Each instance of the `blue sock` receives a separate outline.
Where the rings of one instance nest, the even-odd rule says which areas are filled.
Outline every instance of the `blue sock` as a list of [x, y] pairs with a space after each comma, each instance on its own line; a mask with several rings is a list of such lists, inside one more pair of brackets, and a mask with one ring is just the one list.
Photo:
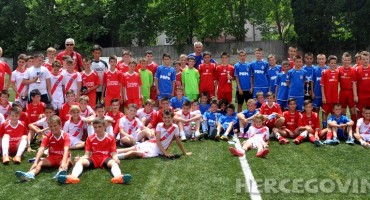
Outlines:
[[323, 129], [326, 128], [327, 128], [327, 121], [323, 121], [322, 123]]

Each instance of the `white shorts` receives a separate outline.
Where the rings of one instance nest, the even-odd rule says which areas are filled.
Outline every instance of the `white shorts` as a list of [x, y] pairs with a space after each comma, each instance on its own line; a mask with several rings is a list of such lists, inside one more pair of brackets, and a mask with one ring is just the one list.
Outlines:
[[360, 134], [360, 135], [365, 142], [370, 142], [370, 134]]
[[248, 139], [250, 140], [252, 146], [250, 147], [253, 149], [257, 149], [257, 145], [262, 143], [262, 145], [266, 147], [265, 142], [261, 137], [253, 137]]
[[54, 99], [51, 103], [54, 109], [56, 110], [60, 110], [63, 104], [63, 102], [55, 102]]
[[79, 142], [82, 142], [81, 139], [71, 136], [70, 137], [71, 147], [75, 147]]
[[143, 152], [143, 157], [145, 158], [158, 157], [161, 153], [156, 143], [150, 142], [151, 141], [147, 141], [136, 145], [136, 147], [138, 151]]

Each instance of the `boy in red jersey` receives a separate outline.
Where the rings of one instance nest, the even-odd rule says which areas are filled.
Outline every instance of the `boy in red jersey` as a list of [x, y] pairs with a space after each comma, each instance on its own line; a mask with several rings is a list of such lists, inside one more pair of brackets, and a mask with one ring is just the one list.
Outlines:
[[179, 61], [175, 61], [173, 64], [173, 65], [175, 69], [176, 76], [175, 87], [174, 96], [177, 96], [176, 90], [178, 89], [176, 88], [182, 87], [182, 74], [181, 63]]
[[15, 101], [18, 101], [22, 107], [22, 109], [25, 109], [26, 107], [27, 102], [28, 86], [22, 83], [24, 75], [25, 75], [26, 71], [26, 62], [27, 56], [24, 54], [20, 54], [18, 57], [17, 65], [18, 63], [17, 69], [12, 72], [11, 81], [11, 85], [13, 89], [15, 92]]
[[16, 156], [12, 159], [14, 163], [19, 164], [21, 163], [21, 157], [27, 146], [27, 129], [24, 123], [19, 120], [21, 109], [17, 107], [15, 107], [10, 110], [9, 120], [1, 124], [0, 133], [0, 138], [2, 138], [2, 160], [3, 164], [8, 164], [10, 160], [10, 156]]
[[323, 143], [319, 140], [323, 139], [327, 131], [327, 129], [325, 129], [321, 131], [320, 126], [320, 121], [318, 113], [314, 112], [313, 111], [313, 106], [311, 101], [309, 100], [305, 100], [304, 103], [304, 111], [302, 114], [302, 125], [308, 133], [308, 137], [310, 142], [314, 144], [318, 147], [323, 145]]
[[94, 132], [94, 130], [92, 124], [93, 120], [97, 118], [103, 119], [106, 123], [106, 133], [115, 136], [114, 131], [112, 126], [113, 118], [109, 117], [111, 116], [106, 115], [105, 108], [103, 104], [98, 103], [95, 108], [95, 112], [94, 115], [92, 115], [85, 119], [85, 121], [87, 125], [87, 130], [88, 136], [92, 135]]
[[215, 64], [210, 62], [211, 60], [211, 53], [209, 52], [204, 52], [203, 55], [204, 63], [199, 65], [199, 66], [198, 70], [200, 75], [199, 92], [201, 93], [206, 91], [211, 99], [215, 96], [215, 91], [216, 83], [215, 85], [216, 75], [216, 66]]
[[170, 100], [166, 97], [165, 97], [160, 100], [161, 105], [161, 109], [157, 111], [157, 114], [155, 115], [154, 116], [147, 126], [150, 129], [155, 129], [158, 123], [163, 122], [163, 118], [162, 118], [164, 110], [171, 110], [173, 113], [173, 108], [170, 107]]
[[352, 67], [356, 69], [358, 66], [362, 66], [362, 63], [361, 52], [357, 52], [355, 55], [355, 65]]
[[113, 119], [111, 124], [114, 130], [113, 132], [115, 135], [119, 132], [118, 127], [116, 131], [116, 124], [120, 121], [118, 120], [124, 116], [124, 115], [119, 109], [120, 106], [119, 101], [119, 100], [115, 98], [111, 100], [111, 111], [109, 111], [105, 114], [108, 116], [112, 118]]
[[50, 74], [51, 90], [52, 99], [51, 103], [56, 111], [56, 113], [59, 113], [59, 111], [61, 108], [64, 102], [64, 95], [65, 91], [64, 90], [64, 86], [62, 85], [63, 75], [61, 75], [61, 63], [58, 61], [54, 61], [52, 65], [52, 70]]
[[65, 87], [65, 91], [72, 90], [73, 90], [76, 96], [76, 100], [78, 100], [80, 96], [82, 84], [82, 80], [81, 75], [79, 72], [75, 71], [74, 66], [74, 62], [72, 58], [66, 60], [66, 63], [67, 67], [65, 71], [64, 69], [61, 73], [63, 76], [63, 84]]
[[289, 98], [287, 104], [288, 102], [288, 110], [283, 113], [283, 115], [285, 120], [283, 131], [280, 132], [281, 136], [286, 138], [290, 138], [294, 139], [293, 142], [298, 145], [307, 137], [307, 133], [306, 129], [302, 123], [301, 117], [302, 119], [302, 117], [301, 113], [297, 111], [297, 103], [295, 99], [293, 98]]
[[[69, 165], [72, 165], [69, 149], [70, 143], [70, 139], [67, 133], [61, 130], [61, 123], [60, 119], [57, 115], [53, 115], [48, 118], [47, 123], [50, 129], [50, 133], [47, 134], [43, 140], [36, 156], [33, 164], [28, 172], [16, 171], [15, 176], [21, 181], [28, 181], [34, 179], [36, 175], [38, 175], [43, 168], [58, 168], [58, 172], [55, 177], [62, 175], [66, 175]], [[41, 158], [46, 148], [50, 149], [48, 150], [48, 157], [42, 160]]]
[[63, 104], [59, 112], [59, 116], [62, 122], [62, 126], [68, 119], [69, 121], [70, 114], [69, 116], [70, 109], [72, 105], [80, 105], [76, 102], [75, 101], [75, 94], [73, 90], [70, 90], [66, 92], [66, 103]]
[[[42, 140], [43, 136], [49, 133], [50, 132], [48, 124], [48, 120], [51, 116], [55, 114], [53, 106], [50, 104], [48, 104], [45, 106], [44, 113], [43, 115], [46, 116], [42, 118], [33, 123], [30, 124], [26, 127], [28, 127], [30, 132], [32, 131], [31, 135], [34, 135], [35, 132], [40, 140]], [[41, 127], [42, 129], [39, 128]]]
[[126, 108], [129, 104], [135, 104], [139, 107], [141, 107], [142, 103], [142, 99], [141, 86], [142, 84], [141, 79], [139, 74], [135, 72], [136, 66], [137, 66], [137, 62], [135, 60], [131, 60], [129, 64], [129, 71], [124, 74], [122, 83], [123, 87], [123, 95]]
[[179, 137], [179, 130], [176, 124], [173, 123], [173, 113], [167, 109], [163, 114], [163, 118], [164, 122], [159, 123], [156, 128], [156, 134], [155, 132], [156, 137], [148, 141], [139, 144], [129, 148], [121, 149], [117, 150], [119, 159], [125, 159], [134, 157], [143, 158], [147, 158], [156, 157], [162, 155], [168, 158], [173, 158], [175, 155], [168, 153], [168, 149], [174, 139], [176, 142], [183, 154], [189, 156], [193, 154], [191, 152], [187, 152], [183, 146]]
[[85, 151], [85, 155], [80, 158], [75, 165], [72, 171], [72, 175], [58, 175], [58, 182], [66, 184], [76, 184], [80, 182], [79, 176], [80, 176], [84, 168], [105, 168], [110, 169], [113, 176], [110, 182], [117, 184], [126, 184], [130, 182], [131, 178], [131, 174], [126, 174], [122, 175], [119, 165], [120, 161], [117, 156], [116, 142], [113, 136], [105, 133], [105, 121], [101, 119], [94, 119], [93, 124], [95, 133], [87, 138], [86, 143]]
[[288, 144], [289, 140], [285, 139], [284, 137], [280, 135], [280, 132], [282, 132], [281, 127], [284, 124], [285, 120], [282, 114], [282, 112], [280, 106], [275, 101], [275, 95], [271, 92], [266, 93], [266, 98], [267, 102], [263, 103], [260, 109], [259, 113], [265, 116], [268, 120], [265, 122], [267, 127], [274, 133], [280, 144]]
[[226, 99], [228, 102], [232, 102], [232, 81], [234, 78], [234, 68], [233, 66], [229, 64], [229, 56], [227, 52], [222, 52], [221, 57], [222, 63], [216, 67], [216, 82], [215, 80], [216, 89], [215, 89], [217, 97], [218, 100], [222, 99]]
[[358, 100], [357, 90], [356, 79], [356, 69], [351, 67], [350, 65], [352, 60], [350, 54], [346, 52], [342, 55], [342, 60], [343, 66], [341, 66], [337, 69], [339, 72], [339, 80], [340, 86], [339, 99], [339, 103], [341, 103], [342, 107], [342, 114], [346, 114], [347, 105], [349, 109], [352, 121], [356, 122], [357, 119], [355, 107], [355, 101], [353, 100], [357, 99]]
[[120, 99], [120, 103], [122, 103], [122, 89], [121, 78], [122, 76], [119, 70], [116, 69], [117, 60], [116, 56], [111, 56], [110, 55], [109, 60], [110, 69], [104, 73], [103, 82], [103, 95], [102, 100], [105, 104], [106, 110], [109, 110], [111, 100], [114, 98]]
[[[151, 50], [147, 50], [149, 51], [146, 51], [145, 57], [147, 60], [148, 66], [147, 64], [147, 69], [151, 71], [152, 72], [153, 80], [154, 82], [154, 76], [156, 73], [158, 66], [158, 64], [153, 61], [153, 52]], [[153, 84], [150, 91], [150, 99], [157, 100], [157, 91], [153, 81]]]
[[322, 119], [323, 121], [327, 121], [328, 114], [333, 110], [333, 108], [334, 104], [339, 102], [338, 88], [339, 82], [339, 73], [337, 69], [337, 57], [333, 55], [328, 56], [329, 64], [329, 69], [324, 71], [323, 71], [321, 80], [320, 85], [321, 85], [322, 101], [323, 105], [322, 106], [323, 117]]
[[357, 107], [360, 112], [365, 106], [370, 106], [370, 86], [369, 88], [370, 82], [370, 78], [369, 59], [369, 52], [365, 51], [364, 50], [361, 54], [362, 66], [358, 66], [356, 70], [357, 83], [358, 99]]
[[[30, 92], [31, 101], [32, 102], [27, 105], [27, 113], [29, 121], [27, 122], [32, 123], [33, 123], [37, 121], [44, 112], [45, 106], [46, 106], [45, 103], [41, 102], [41, 94], [39, 90], [37, 89], [35, 89]], [[30, 146], [31, 141], [33, 138], [33, 132], [29, 132], [28, 137], [28, 152], [33, 151]]]
[[122, 52], [122, 60], [117, 63], [116, 64], [116, 69], [120, 71], [121, 73], [122, 74], [123, 74], [129, 71], [129, 63], [130, 63], [132, 58], [132, 54], [131, 51], [130, 51], [123, 49]]
[[72, 105], [70, 109], [70, 116], [68, 121], [66, 121], [63, 127], [63, 131], [67, 132], [68, 133], [70, 137], [71, 143], [70, 149], [83, 149], [85, 146], [85, 142], [81, 141], [83, 134], [83, 130], [85, 123], [85, 118], [80, 116], [81, 111], [79, 106], [77, 105]]
[[82, 87], [81, 91], [82, 95], [86, 95], [90, 98], [89, 99], [88, 105], [94, 108], [96, 104], [97, 92], [97, 90], [96, 90], [100, 85], [100, 80], [98, 74], [94, 71], [91, 70], [91, 60], [89, 57], [85, 57], [83, 60], [83, 64], [84, 70], [85, 71], [81, 72], [82, 80]]
[[8, 116], [13, 103], [9, 102], [9, 95], [8, 90], [2, 90], [0, 93], [0, 112], [4, 117], [6, 120]]

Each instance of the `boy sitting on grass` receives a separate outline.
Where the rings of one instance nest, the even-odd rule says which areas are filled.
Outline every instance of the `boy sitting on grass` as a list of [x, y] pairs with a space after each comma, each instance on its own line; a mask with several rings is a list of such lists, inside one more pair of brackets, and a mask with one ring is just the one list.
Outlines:
[[[337, 103], [333, 105], [332, 113], [328, 118], [327, 124], [328, 126], [327, 140], [323, 143], [328, 144], [338, 144], [341, 142], [337, 139], [339, 138], [343, 139], [347, 139], [346, 143], [352, 145], [354, 144], [354, 141], [352, 131], [352, 127], [354, 123], [353, 121], [346, 116], [342, 114], [342, 108], [340, 103]], [[333, 137], [332, 141], [331, 137]]]
[[370, 107], [367, 107], [367, 106], [363, 108], [362, 112], [363, 118], [358, 119], [356, 127], [356, 131], [355, 136], [356, 139], [363, 147], [368, 148], [370, 147]]

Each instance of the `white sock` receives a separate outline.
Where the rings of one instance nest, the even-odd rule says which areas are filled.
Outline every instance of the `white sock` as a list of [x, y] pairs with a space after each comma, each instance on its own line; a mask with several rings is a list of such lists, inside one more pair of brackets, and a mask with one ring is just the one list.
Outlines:
[[111, 135], [114, 136], [113, 129], [113, 127], [111, 125], [106, 128], [106, 132]]
[[200, 132], [199, 131], [195, 131], [195, 136], [197, 139], [200, 135]]
[[27, 146], [27, 139], [22, 139], [20, 142], [19, 147], [18, 145], [18, 149], [16, 155], [17, 156], [21, 156], [25, 150]]
[[7, 138], [2, 138], [2, 155], [5, 156], [3, 155], [8, 155], [9, 147], [9, 137], [5, 137]]
[[88, 136], [92, 135], [94, 133], [94, 129], [92, 125], [88, 125], [87, 128]]
[[75, 165], [72, 171], [72, 174], [70, 174], [74, 177], [79, 177], [83, 171], [83, 166], [81, 162], [82, 161], [78, 161]]
[[115, 161], [112, 165], [111, 169], [111, 173], [112, 173], [114, 177], [117, 177], [122, 175], [121, 171], [117, 163]]
[[121, 154], [117, 154], [118, 159], [123, 160], [124, 158], [124, 154], [123, 153]]
[[239, 150], [244, 153], [245, 153], [245, 149], [241, 148], [237, 149]]
[[180, 131], [180, 135], [181, 137], [185, 137], [185, 132], [184, 131]]
[[224, 136], [228, 136], [230, 134], [226, 131], [225, 130]]
[[367, 143], [363, 140], [360, 141], [361, 145], [365, 145]]
[[244, 128], [240, 128], [240, 133], [244, 134]]
[[277, 139], [279, 140], [281, 136], [279, 133], [275, 133]]
[[308, 132], [307, 131], [303, 131], [300, 135], [304, 137], [305, 139], [307, 136]]

